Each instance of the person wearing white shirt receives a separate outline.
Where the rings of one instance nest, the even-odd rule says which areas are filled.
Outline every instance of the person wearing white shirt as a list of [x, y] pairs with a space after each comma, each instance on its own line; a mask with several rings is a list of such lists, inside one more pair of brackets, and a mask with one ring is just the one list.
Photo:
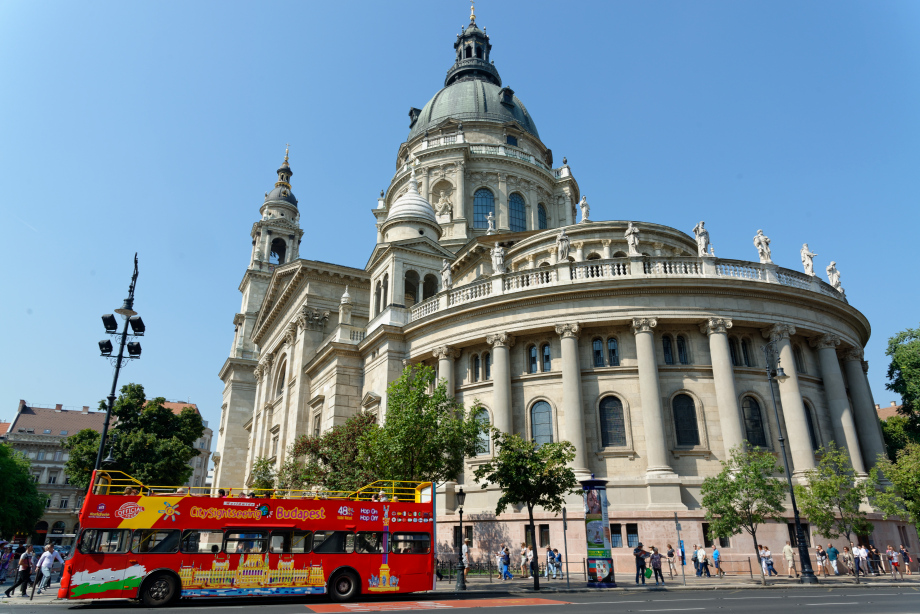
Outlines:
[[44, 547], [44, 552], [39, 559], [38, 566], [41, 571], [42, 576], [38, 591], [40, 595], [47, 587], [51, 580], [52, 568], [55, 561], [59, 561], [63, 565], [64, 561], [58, 552], [54, 550], [53, 545], [49, 544]]

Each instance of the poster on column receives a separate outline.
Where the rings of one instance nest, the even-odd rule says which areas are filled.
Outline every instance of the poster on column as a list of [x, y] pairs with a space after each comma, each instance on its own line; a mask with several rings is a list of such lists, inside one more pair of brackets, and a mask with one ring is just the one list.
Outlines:
[[588, 587], [607, 588], [615, 587], [613, 563], [611, 553], [611, 542], [607, 508], [607, 501], [606, 480], [586, 480], [582, 482], [585, 514], [585, 528], [587, 552], [587, 565]]

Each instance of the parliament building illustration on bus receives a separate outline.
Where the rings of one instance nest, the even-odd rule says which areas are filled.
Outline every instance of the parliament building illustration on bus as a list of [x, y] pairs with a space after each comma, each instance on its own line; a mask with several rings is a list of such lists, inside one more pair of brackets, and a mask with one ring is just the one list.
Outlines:
[[[269, 565], [268, 556], [263, 554], [249, 554], [243, 556], [242, 561], [236, 569], [230, 569], [230, 560], [214, 560], [210, 570], [198, 568], [191, 565], [182, 565], [179, 574], [184, 595], [191, 591], [202, 595], [213, 594], [253, 593], [257, 589], [292, 589], [290, 593], [324, 593], [325, 581], [322, 564], [307, 566], [299, 569], [295, 568], [293, 560], [280, 560], [276, 569], [272, 570]], [[219, 593], [211, 591], [219, 588]]]

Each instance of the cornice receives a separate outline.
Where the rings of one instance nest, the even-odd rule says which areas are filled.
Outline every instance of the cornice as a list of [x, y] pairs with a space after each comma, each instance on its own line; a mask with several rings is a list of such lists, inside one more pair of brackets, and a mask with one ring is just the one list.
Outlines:
[[247, 359], [232, 357], [228, 357], [218, 373], [218, 377], [223, 380], [227, 372], [232, 368], [241, 368], [247, 370], [254, 370], [258, 363], [258, 361], [253, 359]]

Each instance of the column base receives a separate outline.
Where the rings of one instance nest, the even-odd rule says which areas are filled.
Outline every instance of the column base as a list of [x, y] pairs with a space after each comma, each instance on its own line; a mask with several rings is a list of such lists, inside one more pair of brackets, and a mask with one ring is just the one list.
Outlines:
[[646, 484], [648, 495], [648, 503], [645, 509], [663, 511], [681, 511], [689, 509], [682, 501], [681, 486], [680, 478], [667, 467], [667, 473], [662, 472], [662, 468], [652, 468], [646, 474]]

